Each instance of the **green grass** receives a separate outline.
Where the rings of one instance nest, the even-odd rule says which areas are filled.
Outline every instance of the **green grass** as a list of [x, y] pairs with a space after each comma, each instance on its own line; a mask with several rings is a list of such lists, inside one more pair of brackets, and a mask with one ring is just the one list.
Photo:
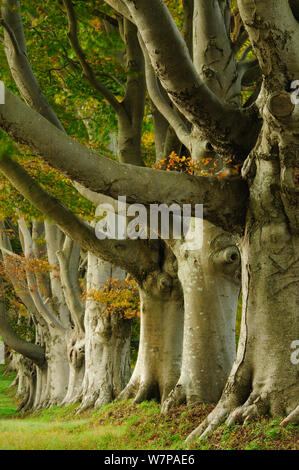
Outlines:
[[291, 425], [286, 428], [280, 428], [278, 420], [265, 419], [260, 422], [229, 428], [222, 426], [214, 433], [212, 437], [199, 443], [185, 446], [184, 441], [187, 436], [204, 418], [213, 407], [205, 405], [175, 408], [168, 416], [161, 416], [159, 405], [152, 401], [136, 405], [130, 401], [113, 403], [104, 407], [100, 410], [90, 410], [76, 417], [76, 405], [64, 408], [54, 407], [50, 409], [22, 415], [16, 411], [18, 402], [13, 398], [15, 391], [7, 389], [13, 379], [14, 375], [3, 375], [4, 368], [0, 365], [0, 450], [57, 450], [61, 449], [92, 450], [150, 450], [183, 449], [187, 448], [200, 450], [219, 449], [232, 450], [237, 449], [248, 450], [271, 449], [298, 449], [298, 426]]

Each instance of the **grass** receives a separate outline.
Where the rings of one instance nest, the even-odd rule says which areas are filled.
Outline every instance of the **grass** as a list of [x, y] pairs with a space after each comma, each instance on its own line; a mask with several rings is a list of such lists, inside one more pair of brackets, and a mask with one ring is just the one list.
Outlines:
[[185, 446], [184, 441], [187, 436], [204, 418], [211, 410], [213, 406], [205, 405], [175, 408], [168, 416], [161, 416], [159, 405], [152, 401], [136, 405], [130, 401], [113, 403], [104, 407], [100, 410], [90, 410], [76, 417], [76, 406], [74, 405], [65, 408], [55, 407], [45, 410], [21, 415], [16, 411], [18, 403], [14, 398], [15, 391], [7, 389], [14, 377], [11, 373], [3, 376], [4, 368], [0, 365], [0, 450], [58, 450], [62, 449], [71, 450], [155, 450], [180, 449], [215, 450], [219, 449], [230, 450], [255, 450], [268, 449], [293, 450], [298, 449], [298, 426], [290, 425], [286, 428], [281, 428], [278, 420], [268, 419], [243, 426], [236, 426], [229, 428], [222, 426], [208, 439], [196, 444]]

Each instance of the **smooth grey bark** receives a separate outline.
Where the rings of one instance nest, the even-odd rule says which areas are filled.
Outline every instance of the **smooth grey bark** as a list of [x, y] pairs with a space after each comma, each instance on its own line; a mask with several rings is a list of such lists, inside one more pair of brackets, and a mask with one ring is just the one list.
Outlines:
[[[219, 210], [216, 220], [226, 228], [236, 227], [243, 219], [242, 203], [247, 197], [246, 187], [237, 181], [219, 181], [210, 177], [208, 184], [206, 179], [191, 179], [185, 176], [164, 173], [162, 182], [162, 175], [147, 168], [139, 169], [127, 166], [125, 172], [121, 165], [116, 164], [110, 160], [104, 159], [101, 163], [101, 172], [99, 172], [100, 156], [90, 150], [88, 155], [83, 156], [87, 149], [81, 145], [79, 153], [74, 152], [74, 141], [65, 142], [64, 151], [69, 150], [65, 165], [61, 165], [64, 153], [62, 148], [53, 148], [54, 143], [58, 143], [60, 134], [51, 136], [52, 126], [47, 129], [43, 129], [43, 135], [47, 141], [45, 146], [38, 144], [33, 150], [45, 158], [55, 167], [61, 170], [75, 181], [84, 185], [91, 189], [117, 198], [119, 194], [130, 194], [133, 180], [137, 197], [133, 197], [129, 202], [149, 203], [153, 200], [162, 202], [193, 203], [199, 201], [194, 195], [198, 193], [201, 202], [205, 202], [205, 217], [212, 221], [217, 213], [211, 205], [210, 194], [208, 188], [213, 187], [214, 202], [217, 198], [219, 190], [226, 193], [224, 200], [231, 203], [231, 209], [229, 215], [226, 208], [223, 216], [219, 218]], [[0, 120], [3, 129], [9, 132], [14, 138], [23, 143], [27, 140], [32, 149], [32, 138], [36, 133], [33, 128], [25, 130], [25, 124], [32, 123], [33, 116], [24, 116], [29, 110], [6, 91], [6, 104], [0, 107]], [[57, 124], [57, 118], [53, 119], [52, 113], [38, 105], [37, 110], [56, 127], [60, 128]], [[15, 51], [15, 44], [7, 36], [6, 41], [6, 47], [12, 55]], [[32, 85], [32, 94], [38, 97], [39, 91], [36, 80]], [[20, 28], [22, 28], [20, 13], [15, 9], [14, 16]], [[41, 127], [43, 120], [40, 115], [35, 124], [35, 129]], [[28, 69], [28, 74], [33, 75], [28, 59], [25, 64]], [[14, 116], [9, 116], [7, 104], [11, 98], [10, 108]], [[86, 62], [79, 49], [79, 54], [83, 66]], [[23, 118], [19, 124], [15, 122], [17, 116]], [[223, 214], [223, 200], [221, 196], [221, 214]], [[181, 193], [183, 187], [187, 189], [186, 195]], [[24, 43], [24, 33], [21, 29], [21, 38]], [[105, 163], [108, 164], [106, 177], [105, 174]], [[55, 156], [59, 155], [59, 160], [55, 163]], [[95, 186], [91, 181], [94, 175]], [[16, 73], [19, 65], [15, 63]], [[150, 198], [143, 199], [148, 193]], [[176, 190], [180, 186], [181, 194]], [[27, 93], [31, 87], [26, 87]], [[31, 104], [36, 106], [33, 99]], [[77, 44], [76, 50], [81, 47]], [[112, 172], [115, 177], [111, 179]], [[80, 161], [85, 163], [80, 166]], [[120, 172], [119, 178], [116, 171]], [[22, 86], [19, 91], [23, 92]], [[70, 22], [75, 21], [74, 17]], [[2, 115], [3, 110], [7, 111]], [[132, 96], [131, 92], [127, 95]]]
[[124, 163], [136, 165], [143, 165], [141, 146], [142, 126], [142, 122], [144, 113], [146, 86], [145, 86], [144, 63], [143, 55], [138, 41], [137, 30], [136, 26], [126, 19], [123, 19], [123, 38], [126, 48], [126, 56], [127, 80], [125, 91], [125, 96], [122, 102], [125, 114], [118, 114], [118, 160]]
[[[121, 160], [123, 153], [126, 161], [130, 163], [141, 164], [141, 128], [145, 95], [145, 87], [143, 69], [143, 56], [138, 43], [136, 27], [125, 19], [123, 23], [123, 38], [126, 45], [126, 56], [128, 75], [125, 98], [122, 103], [118, 102], [108, 90], [98, 81], [86, 59], [78, 39], [78, 26], [72, 2], [64, 1], [69, 23], [69, 30], [68, 35], [72, 46], [80, 62], [86, 78], [92, 86], [106, 98], [117, 112], [119, 123], [119, 147]], [[82, 306], [78, 300], [72, 296], [72, 285], [67, 264], [68, 252], [67, 245], [61, 252], [60, 248], [57, 254], [60, 264], [64, 293], [68, 307], [72, 313], [75, 324], [75, 329], [71, 334], [67, 333], [68, 355], [70, 366], [70, 377], [68, 391], [63, 404], [80, 398], [80, 386], [76, 383], [81, 381], [84, 373], [83, 351], [84, 335], [84, 327], [82, 323]], [[88, 361], [92, 357], [93, 363], [86, 366], [95, 366], [99, 358], [103, 363], [108, 360], [108, 364], [103, 364], [103, 370], [109, 366], [115, 369], [110, 379], [115, 382], [114, 386], [117, 392], [112, 390], [109, 396], [119, 392], [127, 380], [122, 385], [123, 377], [118, 385], [116, 377], [118, 370], [122, 370], [123, 360], [117, 353], [112, 361], [107, 355], [106, 351], [102, 351], [102, 359], [93, 353], [88, 355]], [[98, 383], [94, 384], [98, 394], [105, 394], [104, 384], [107, 377], [105, 374]], [[56, 125], [55, 121], [47, 110], [42, 109], [41, 113], [51, 122]], [[7, 49], [14, 53], [16, 47], [6, 37]], [[114, 336], [120, 336], [116, 331], [121, 322], [113, 321], [110, 326], [113, 324]], [[15, 70], [15, 75], [22, 75], [22, 70], [16, 63]], [[22, 22], [17, 10], [15, 15], [22, 28]], [[126, 339], [125, 344], [128, 345], [128, 338], [127, 329], [123, 328]], [[51, 253], [52, 262], [56, 264], [55, 254]], [[29, 74], [33, 74], [28, 61], [26, 65], [29, 70]], [[40, 111], [35, 101], [31, 107]], [[109, 329], [106, 324], [106, 333], [102, 335], [105, 338]], [[112, 351], [116, 344], [111, 344], [110, 348]], [[105, 400], [109, 402], [108, 392]], [[23, 89], [19, 86], [20, 91], [23, 95]], [[90, 375], [87, 369], [85, 376]], [[126, 350], [124, 356], [128, 356]], [[32, 93], [36, 92], [33, 87]], [[52, 236], [52, 241], [56, 238]], [[93, 334], [89, 330], [89, 335]]]
[[166, 147], [165, 142], [169, 127], [169, 123], [159, 111], [152, 100], [151, 103], [151, 109], [154, 128], [155, 140], [156, 163], [164, 157], [165, 153], [165, 149]]
[[[134, 91], [134, 89], [131, 85], [129, 88], [128, 86], [128, 95], [130, 94], [132, 95]], [[144, 270], [145, 268], [144, 264], [141, 263], [141, 269]], [[89, 373], [90, 368], [88, 366], [86, 374], [87, 376]], [[126, 133], [124, 131], [124, 137], [126, 137]], [[97, 388], [99, 388], [99, 384], [96, 384]], [[140, 255], [138, 258], [138, 259], [140, 263]], [[120, 387], [119, 390], [117, 391], [120, 391]], [[132, 97], [133, 99], [133, 96]], [[139, 105], [140, 107], [140, 104]], [[122, 129], [121, 130], [122, 132]], [[97, 391], [98, 393], [98, 390]]]
[[[191, 434], [190, 439], [206, 436], [225, 420], [229, 424], [236, 422], [242, 423], [268, 414], [280, 417], [290, 414], [290, 422], [294, 419], [292, 413], [298, 405], [298, 366], [291, 361], [291, 343], [298, 337], [299, 331], [297, 308], [298, 302], [297, 276], [298, 254], [298, 236], [291, 235], [284, 212], [279, 201], [279, 191], [272, 195], [264, 183], [265, 177], [271, 180], [273, 184], [279, 175], [276, 162], [265, 161], [262, 157], [258, 163], [260, 171], [254, 182], [252, 189], [254, 196], [249, 210], [247, 232], [242, 244], [243, 295], [244, 301], [240, 342], [237, 358], [219, 404], [204, 423], [203, 423]], [[278, 203], [275, 210], [276, 216], [269, 223], [267, 219], [267, 211], [273, 211], [274, 199]], [[264, 221], [258, 228], [254, 222], [257, 216]], [[265, 208], [265, 196], [272, 205]], [[288, 423], [288, 418], [283, 422]]]
[[193, 48], [194, 52], [193, 59], [194, 65], [201, 79], [215, 94], [222, 102], [232, 105], [234, 107], [240, 107], [242, 102], [240, 82], [241, 78], [238, 73], [236, 60], [232, 50], [232, 45], [224, 18], [219, 0], [212, 0], [208, 3], [201, 0], [194, 0], [193, 33]]
[[62, 249], [56, 251], [56, 255], [60, 268], [60, 280], [64, 298], [66, 304], [70, 313], [71, 323], [65, 335], [65, 339], [67, 347], [67, 354], [69, 366], [69, 373], [68, 390], [62, 404], [66, 405], [80, 401], [82, 397], [82, 387], [85, 370], [85, 340], [84, 317], [85, 311], [84, 304], [79, 296], [81, 296], [78, 277], [79, 273], [80, 251], [80, 247], [66, 236]]
[[[46, 323], [47, 328], [44, 328], [42, 334], [45, 347], [47, 363], [47, 383], [44, 406], [48, 406], [61, 404], [67, 392], [69, 376], [69, 366], [67, 356], [66, 334], [71, 325], [70, 322], [70, 313], [67, 308], [62, 287], [59, 279], [57, 279], [57, 273], [50, 272], [48, 280], [43, 285], [41, 277], [37, 282], [36, 274], [29, 269], [25, 267], [28, 287], [31, 296], [36, 308], [40, 315]], [[51, 266], [58, 268], [58, 262], [55, 251], [62, 246], [64, 235], [54, 226], [46, 221], [44, 228], [48, 260]], [[38, 251], [42, 251], [42, 247], [37, 248], [35, 244], [29, 229], [25, 223], [24, 219], [20, 218], [18, 223], [20, 232], [23, 242], [24, 255], [28, 261], [38, 255]], [[39, 327], [43, 327], [42, 322]], [[46, 298], [47, 294], [51, 296]]]
[[[61, 281], [57, 277], [58, 267], [58, 261], [55, 253], [58, 248], [62, 248], [64, 235], [54, 226], [48, 222], [39, 223], [40, 229], [39, 234], [34, 229], [37, 225], [33, 220], [32, 227], [32, 236], [22, 220], [19, 221], [20, 233], [24, 247], [24, 253], [27, 258], [33, 257], [40, 258], [40, 252], [47, 252], [48, 262], [57, 269], [56, 274], [51, 271], [49, 275], [40, 276], [38, 274], [27, 273], [28, 288], [38, 313], [34, 315], [36, 326], [37, 341], [43, 344], [46, 352], [46, 367], [36, 369], [36, 384], [34, 408], [42, 408], [62, 404], [68, 388], [69, 378], [69, 368], [67, 352], [67, 344], [70, 327], [70, 314], [68, 310]], [[45, 246], [36, 243], [34, 239], [36, 235], [45, 236]]]
[[[185, 249], [186, 241], [169, 242], [178, 260], [178, 272], [184, 294], [185, 312], [183, 354], [181, 376], [176, 386], [162, 407], [162, 411], [166, 412], [172, 407], [182, 403], [217, 402], [221, 395], [235, 358], [235, 324], [237, 305], [240, 288], [240, 255], [234, 239], [230, 234], [204, 220], [202, 224], [203, 242], [201, 249]], [[237, 70], [237, 63], [227, 31], [229, 20], [229, 15], [225, 5], [216, 1], [206, 2], [195, 0], [193, 7], [193, 35], [192, 48], [194, 59], [194, 65], [201, 79], [220, 100], [236, 107], [240, 105], [241, 89], [241, 76]], [[213, 163], [219, 159], [210, 143], [205, 139], [205, 134], [194, 126], [190, 135], [190, 149], [193, 160], [211, 157]], [[201, 221], [193, 220], [194, 228], [200, 239]], [[225, 75], [222, 69], [226, 69]]]

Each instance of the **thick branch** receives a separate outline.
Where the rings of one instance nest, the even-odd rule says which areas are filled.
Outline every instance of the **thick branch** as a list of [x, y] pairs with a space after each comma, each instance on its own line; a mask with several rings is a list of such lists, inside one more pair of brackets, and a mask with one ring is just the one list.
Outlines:
[[249, 117], [240, 110], [222, 103], [215, 95], [200, 79], [193, 64], [187, 47], [178, 29], [165, 4], [160, 0], [133, 0], [127, 0], [123, 2], [128, 6], [147, 49], [154, 69], [162, 84], [181, 113], [193, 124], [204, 132], [207, 139], [221, 152], [229, 152], [233, 154], [247, 154], [256, 142], [257, 130], [253, 119]]
[[193, 22], [194, 4], [194, 0], [183, 0], [184, 18], [183, 30], [182, 33], [187, 46], [191, 57], [193, 57]]
[[10, 241], [6, 233], [4, 224], [0, 220], [0, 248], [2, 252], [3, 260], [6, 274], [15, 291], [17, 295], [21, 300], [30, 314], [37, 319], [37, 320], [44, 328], [48, 328], [45, 322], [39, 313], [29, 293], [27, 288], [23, 289], [18, 278], [12, 271], [9, 267], [7, 262], [9, 257], [18, 256], [13, 253]]
[[[29, 63], [26, 52], [26, 46], [20, 10], [20, 2], [16, 0], [6, 0], [1, 10], [2, 15], [6, 25], [4, 33], [4, 38], [5, 50], [9, 66], [13, 77], [21, 93], [28, 105], [44, 116], [52, 123], [62, 130], [63, 128], [51, 107], [42, 92]], [[18, 48], [16, 51], [16, 44], [18, 44]], [[14, 36], [15, 41], [11, 40]]]
[[[30, 269], [26, 269], [26, 274], [28, 286], [31, 296], [36, 307], [40, 314], [48, 324], [54, 328], [56, 327], [59, 331], [64, 331], [64, 328], [57, 318], [52, 314], [46, 305], [41, 296], [38, 290], [37, 285], [35, 274]], [[33, 258], [32, 240], [31, 236], [24, 220], [25, 219], [20, 219], [18, 224], [24, 240], [25, 250], [24, 254], [27, 259]]]
[[153, 270], [156, 266], [158, 255], [154, 249], [155, 243], [144, 240], [99, 240], [96, 236], [94, 230], [65, 207], [56, 199], [45, 192], [25, 171], [22, 167], [8, 158], [3, 157], [0, 161], [0, 169], [22, 195], [27, 199], [46, 216], [53, 220], [64, 233], [75, 241], [83, 248], [111, 263], [116, 264], [124, 270], [129, 272], [138, 280], [143, 279], [144, 275]]
[[[60, 273], [62, 285], [64, 292], [64, 296], [74, 322], [79, 330], [84, 331], [84, 314], [85, 310], [78, 291], [78, 264], [74, 258], [74, 252], [76, 249], [75, 243], [68, 237], [66, 237], [63, 249], [56, 252], [60, 267]], [[77, 258], [79, 262], [79, 255]], [[80, 247], [79, 252], [80, 254]]]
[[124, 17], [133, 22], [134, 21], [132, 16], [129, 10], [125, 4], [122, 0], [105, 0], [106, 3], [110, 6], [116, 11]]
[[125, 96], [122, 102], [122, 106], [125, 111], [125, 115], [119, 115], [118, 124], [118, 158], [120, 162], [142, 166], [143, 164], [141, 147], [142, 127], [144, 112], [146, 92], [146, 88], [144, 66], [144, 57], [138, 39], [136, 26], [126, 19], [123, 19], [123, 38], [126, 48], [126, 60], [127, 76]]
[[114, 96], [97, 78], [92, 68], [88, 63], [84, 52], [79, 42], [78, 35], [78, 25], [72, 0], [64, 0], [64, 4], [66, 9], [69, 25], [68, 38], [69, 36], [70, 43], [81, 65], [85, 77], [90, 85], [104, 97], [109, 103], [113, 108], [118, 115], [124, 112], [122, 105], [118, 101]]
[[288, 1], [280, 2], [276, 0], [265, 0], [258, 2], [254, 0], [238, 0], [238, 4], [241, 16], [259, 62], [262, 72], [271, 88], [276, 88], [279, 84], [282, 89], [288, 85], [288, 81], [297, 80], [299, 73], [299, 54], [298, 50], [299, 38], [299, 26], [297, 21], [294, 16]]
[[179, 115], [170, 105], [166, 100], [162, 94], [160, 88], [157, 77], [154, 71], [151, 63], [146, 49], [141, 37], [140, 38], [140, 42], [142, 46], [145, 59], [146, 80], [147, 84], [147, 88], [151, 99], [158, 110], [164, 117], [175, 131], [178, 138], [186, 147], [186, 148], [190, 149], [190, 133], [187, 128], [185, 124]]

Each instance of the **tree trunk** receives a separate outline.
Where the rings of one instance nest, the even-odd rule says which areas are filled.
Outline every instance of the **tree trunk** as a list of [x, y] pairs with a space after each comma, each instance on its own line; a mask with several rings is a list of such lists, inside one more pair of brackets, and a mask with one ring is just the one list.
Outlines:
[[180, 372], [182, 351], [183, 321], [184, 310], [182, 293], [179, 281], [174, 270], [171, 276], [164, 266], [164, 271], [150, 273], [140, 289], [141, 307], [141, 326], [139, 348], [137, 362], [130, 382], [118, 398], [123, 399], [134, 398], [136, 403], [146, 400], [154, 399], [163, 402], [178, 380]]
[[235, 326], [238, 297], [240, 290], [240, 256], [233, 237], [229, 234], [209, 223], [204, 220], [203, 225], [203, 244], [201, 249], [185, 249], [181, 241], [176, 242], [173, 247], [178, 263], [178, 275], [183, 288], [185, 309], [183, 355], [181, 375], [179, 381], [164, 404], [162, 412], [166, 412], [171, 407], [184, 403], [191, 404], [201, 402], [216, 402], [220, 397], [235, 358]]
[[267, 139], [261, 139], [262, 145], [256, 149], [255, 162], [251, 157], [251, 169], [247, 166], [252, 178], [250, 202], [247, 219], [246, 230], [241, 249], [242, 253], [243, 311], [240, 340], [237, 357], [220, 401], [217, 406], [205, 421], [189, 436], [190, 440], [198, 436], [204, 437], [211, 432], [226, 419], [226, 423], [243, 422], [269, 414], [274, 417], [281, 417], [290, 414], [283, 422], [294, 421], [298, 404], [298, 374], [299, 366], [294, 354], [293, 346], [299, 337], [298, 306], [298, 257], [299, 239], [292, 229], [282, 202], [283, 198], [281, 191], [280, 178], [286, 174], [281, 169], [277, 153], [278, 149], [276, 145], [270, 146], [271, 136], [267, 135]]
[[[125, 386], [129, 379], [130, 375], [130, 349], [131, 321], [119, 317], [115, 315], [105, 316], [105, 307], [97, 302], [90, 300], [86, 300], [85, 323], [85, 374], [83, 384], [83, 399], [80, 411], [93, 407], [99, 408], [104, 405], [112, 401], [121, 391]], [[112, 267], [112, 265], [100, 259], [89, 253], [88, 258], [87, 291], [94, 289], [101, 289], [105, 284], [108, 279], [125, 277], [123, 271]]]

